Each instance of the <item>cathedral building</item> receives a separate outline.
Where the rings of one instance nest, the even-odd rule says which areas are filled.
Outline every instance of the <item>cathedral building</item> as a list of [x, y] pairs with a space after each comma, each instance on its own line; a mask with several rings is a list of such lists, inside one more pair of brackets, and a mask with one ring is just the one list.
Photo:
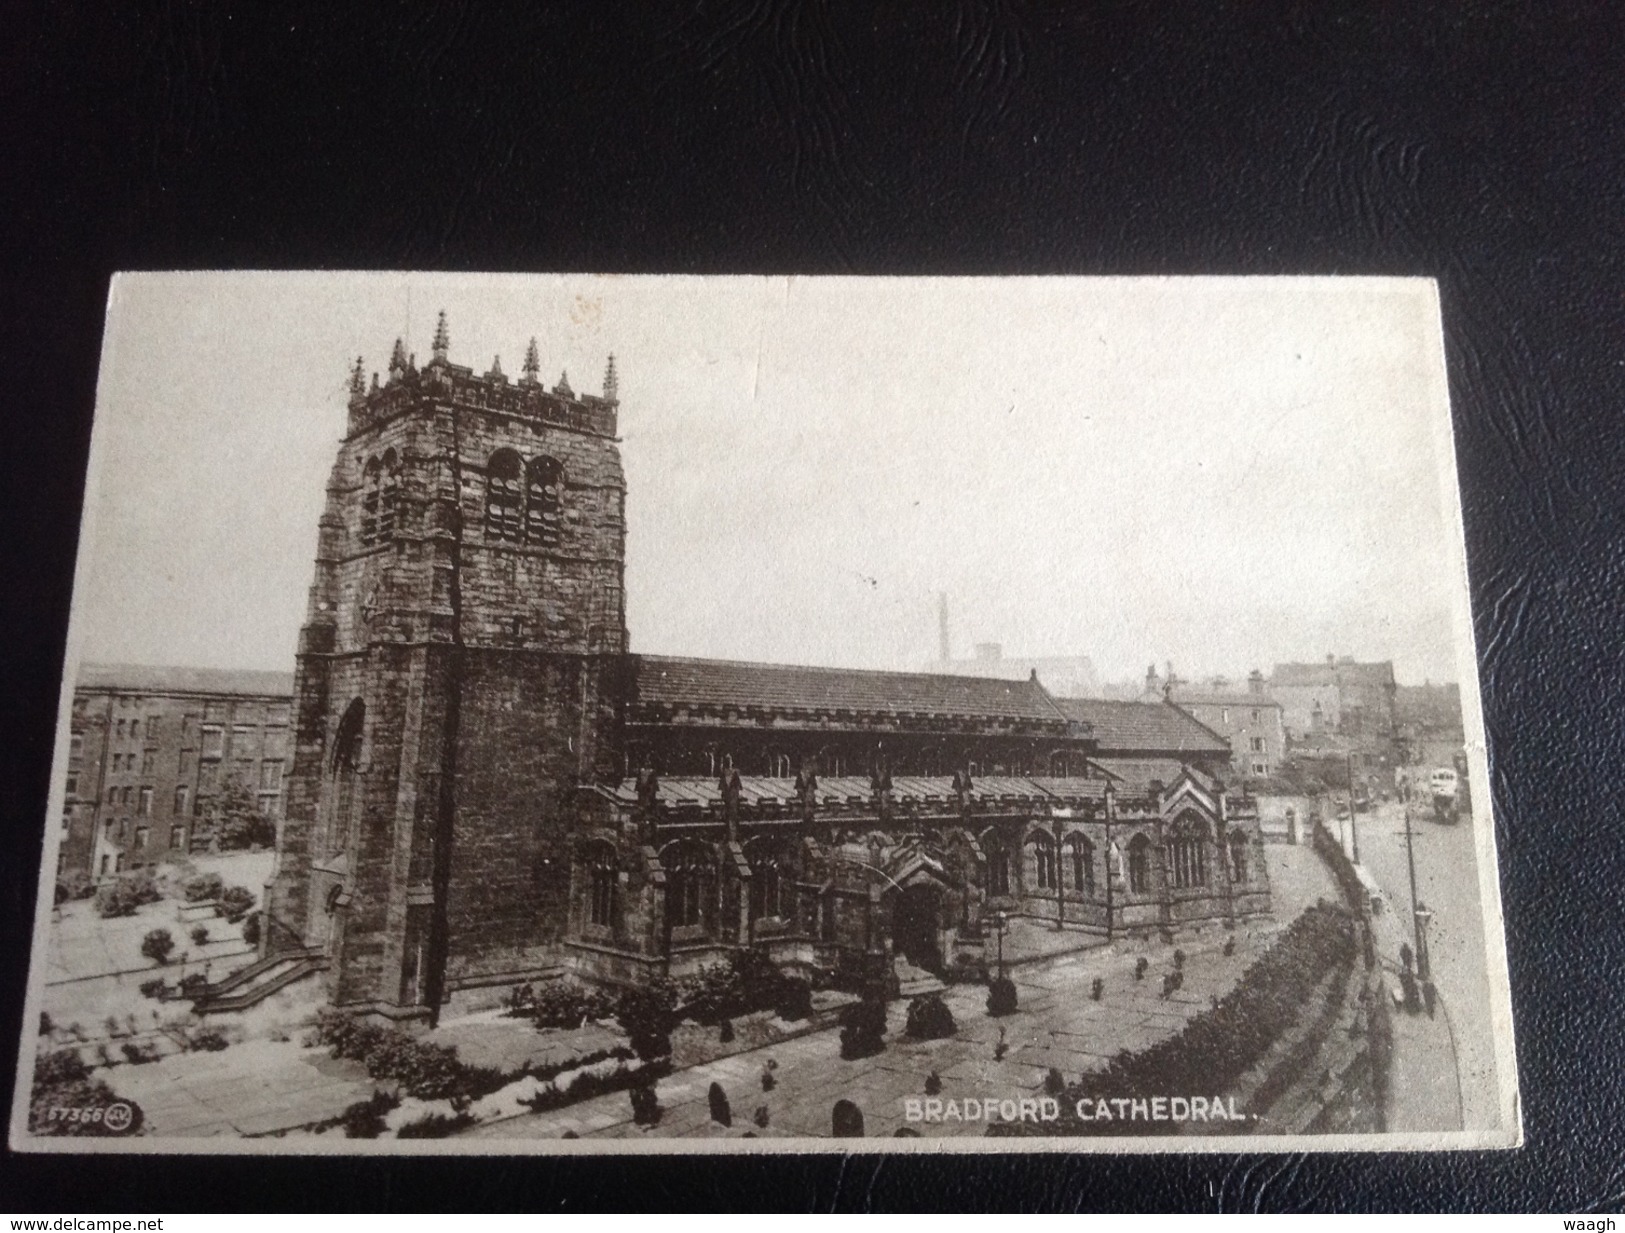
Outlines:
[[560, 974], [618, 985], [686, 974], [749, 946], [807, 974], [889, 978], [905, 964], [950, 976], [985, 973], [992, 926], [1015, 918], [1102, 938], [1179, 936], [1267, 915], [1271, 900], [1256, 806], [1231, 788], [1228, 742], [1171, 705], [1056, 699], [1038, 681], [774, 665], [629, 654], [624, 605], [625, 488], [617, 436], [619, 405], [613, 356], [599, 396], [541, 383], [534, 340], [517, 380], [451, 363], [443, 314], [430, 362], [420, 369], [398, 341], [385, 380], [353, 370], [347, 429], [331, 474], [295, 678], [291, 768], [263, 938], [265, 971], [322, 970], [332, 1003], [392, 1016], [420, 1015], [457, 991]]

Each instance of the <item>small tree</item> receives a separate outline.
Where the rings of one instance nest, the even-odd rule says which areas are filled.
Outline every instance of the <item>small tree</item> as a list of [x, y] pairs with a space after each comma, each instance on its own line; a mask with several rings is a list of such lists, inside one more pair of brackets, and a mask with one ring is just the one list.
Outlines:
[[252, 891], [240, 886], [232, 886], [225, 889], [219, 897], [219, 913], [230, 923], [235, 923], [243, 919], [254, 904], [255, 897]]
[[260, 940], [260, 915], [257, 911], [249, 914], [243, 922], [242, 929], [242, 937], [245, 944], [252, 947], [257, 947]]
[[230, 777], [211, 803], [206, 817], [220, 849], [229, 850], [268, 846], [275, 842], [275, 826], [262, 812], [252, 791], [236, 777]]
[[708, 1090], [708, 1103], [711, 1120], [725, 1127], [731, 1127], [732, 1123], [731, 1106], [727, 1096], [720, 1083], [712, 1082]]
[[209, 939], [208, 929], [205, 925], [199, 924], [192, 928], [189, 935], [194, 945], [201, 948], [208, 943]]
[[140, 954], [160, 965], [167, 963], [175, 945], [174, 940], [169, 931], [165, 929], [155, 929], [147, 933], [143, 939], [140, 948]]
[[987, 1011], [990, 1016], [1000, 1017], [1015, 1013], [1018, 1006], [1017, 990], [1014, 981], [1007, 977], [1000, 977], [991, 982], [989, 996], [987, 1000]]

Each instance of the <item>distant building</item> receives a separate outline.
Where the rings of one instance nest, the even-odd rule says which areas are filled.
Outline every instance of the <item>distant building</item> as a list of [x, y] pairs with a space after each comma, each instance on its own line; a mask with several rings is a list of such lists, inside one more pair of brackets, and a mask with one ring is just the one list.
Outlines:
[[1269, 685], [1269, 693], [1282, 705], [1284, 730], [1291, 741], [1313, 741], [1330, 734], [1364, 743], [1393, 741], [1396, 735], [1396, 684], [1392, 661], [1362, 663], [1329, 655], [1323, 663], [1276, 663]]
[[976, 644], [974, 657], [967, 659], [942, 658], [925, 666], [924, 671], [931, 673], [1008, 680], [1024, 680], [1036, 674], [1038, 681], [1052, 694], [1065, 697], [1092, 697], [1100, 694], [1100, 681], [1093, 663], [1087, 656], [1004, 657], [1002, 644], [989, 642]]
[[289, 673], [94, 664], [81, 665], [73, 701], [59, 874], [77, 871], [100, 877], [152, 866], [167, 857], [186, 853], [208, 842], [205, 819], [220, 788], [234, 777], [255, 795], [261, 811], [273, 821], [281, 815], [293, 682]]
[[1282, 705], [1266, 692], [1263, 674], [1255, 669], [1248, 679], [1246, 689], [1238, 689], [1222, 678], [1200, 684], [1176, 684], [1167, 695], [1169, 701], [1227, 739], [1231, 746], [1233, 773], [1242, 779], [1267, 777], [1277, 772], [1285, 753], [1286, 739]]
[[1435, 767], [1452, 765], [1454, 756], [1466, 744], [1459, 686], [1453, 683], [1425, 684], [1417, 686], [1399, 686], [1396, 693], [1395, 706], [1401, 762]]

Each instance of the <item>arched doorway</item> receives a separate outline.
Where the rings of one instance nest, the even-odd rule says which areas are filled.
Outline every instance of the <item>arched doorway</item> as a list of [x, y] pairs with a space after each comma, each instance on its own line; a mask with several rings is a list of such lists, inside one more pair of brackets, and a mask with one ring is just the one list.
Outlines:
[[942, 898], [940, 889], [929, 883], [918, 883], [899, 888], [893, 905], [892, 920], [893, 951], [915, 966], [931, 972], [940, 972], [943, 966], [939, 937]]

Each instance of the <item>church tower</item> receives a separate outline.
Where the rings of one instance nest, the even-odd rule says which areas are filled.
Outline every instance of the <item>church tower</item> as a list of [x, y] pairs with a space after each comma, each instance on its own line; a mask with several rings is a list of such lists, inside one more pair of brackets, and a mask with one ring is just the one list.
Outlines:
[[422, 1013], [460, 985], [523, 978], [554, 963], [567, 914], [570, 863], [566, 841], [576, 788], [616, 773], [615, 712], [627, 642], [623, 599], [625, 486], [617, 440], [617, 383], [612, 359], [603, 396], [575, 393], [564, 375], [550, 390], [543, 383], [534, 339], [515, 383], [495, 360], [484, 375], [450, 361], [448, 324], [441, 313], [429, 363], [420, 369], [397, 340], [385, 380], [367, 382], [360, 358], [352, 370], [346, 431], [330, 476], [307, 612], [297, 648], [294, 755], [264, 933], [266, 952], [324, 955], [331, 1002], [395, 1015]]

